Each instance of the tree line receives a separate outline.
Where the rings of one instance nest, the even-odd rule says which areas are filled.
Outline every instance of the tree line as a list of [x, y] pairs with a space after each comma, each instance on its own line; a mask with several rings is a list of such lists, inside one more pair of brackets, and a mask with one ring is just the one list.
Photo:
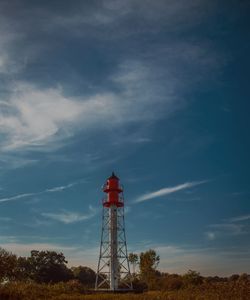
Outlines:
[[67, 261], [63, 253], [54, 251], [44, 251], [32, 250], [29, 257], [18, 256], [1, 248], [0, 249], [0, 282], [17, 281], [33, 281], [39, 283], [53, 283], [64, 282], [75, 279], [82, 283], [82, 284], [91, 286], [95, 280], [96, 273], [90, 268], [85, 266], [81, 266], [69, 268], [67, 266]]
[[132, 268], [132, 272], [133, 284], [135, 288], [140, 287], [144, 289], [155, 290], [176, 290], [183, 289], [196, 286], [206, 286], [221, 283], [227, 284], [228, 283], [240, 283], [250, 285], [250, 275], [245, 273], [241, 274], [234, 274], [228, 277], [210, 276], [204, 277], [198, 272], [194, 270], [188, 270], [184, 275], [176, 274], [170, 274], [165, 272], [161, 272], [157, 270], [160, 258], [154, 250], [150, 249], [149, 251], [143, 252], [139, 255], [135, 253], [129, 253], [129, 260]]
[[[95, 271], [86, 266], [80, 266], [68, 268], [66, 259], [63, 253], [54, 251], [44, 251], [32, 250], [29, 257], [18, 256], [0, 248], [0, 283], [17, 281], [22, 282], [48, 283], [52, 284], [60, 282], [64, 282], [75, 281], [87, 288], [93, 288], [94, 286], [96, 275]], [[190, 269], [185, 275], [164, 273], [157, 270], [160, 258], [154, 250], [150, 249], [147, 251], [139, 253], [141, 254], [130, 253], [128, 258], [131, 266], [131, 276], [134, 289], [147, 290], [176, 290], [190, 286], [196, 286], [204, 284], [211, 284], [221, 282], [250, 282], [250, 276], [246, 273], [240, 275], [236, 274], [224, 278], [216, 276], [212, 277], [202, 277], [200, 273]]]

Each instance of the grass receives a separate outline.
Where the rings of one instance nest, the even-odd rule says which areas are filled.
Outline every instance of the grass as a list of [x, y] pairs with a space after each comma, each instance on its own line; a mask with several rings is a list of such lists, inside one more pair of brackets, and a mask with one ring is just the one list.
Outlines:
[[0, 299], [3, 300], [250, 300], [250, 286], [249, 281], [243, 282], [239, 282], [234, 282], [205, 283], [197, 286], [193, 286], [171, 291], [151, 291], [140, 294], [92, 294], [85, 290], [83, 286], [75, 282], [61, 283], [52, 285], [48, 284], [25, 283], [19, 282], [13, 282], [0, 286]]

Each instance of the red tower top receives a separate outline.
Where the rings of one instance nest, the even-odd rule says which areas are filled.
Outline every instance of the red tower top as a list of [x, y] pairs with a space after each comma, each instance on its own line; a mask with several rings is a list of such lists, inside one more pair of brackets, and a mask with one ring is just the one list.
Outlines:
[[124, 204], [119, 195], [119, 194], [123, 192], [123, 190], [119, 183], [119, 179], [112, 171], [112, 174], [107, 180], [103, 187], [103, 192], [107, 193], [107, 198], [104, 200], [103, 205], [105, 207], [109, 207], [112, 205], [116, 205], [114, 206], [120, 207], [124, 206]]

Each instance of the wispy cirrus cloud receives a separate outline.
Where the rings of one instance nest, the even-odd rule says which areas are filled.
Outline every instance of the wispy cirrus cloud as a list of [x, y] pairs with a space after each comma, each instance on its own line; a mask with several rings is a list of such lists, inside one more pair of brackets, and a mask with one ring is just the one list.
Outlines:
[[[125, 37], [133, 34], [134, 35], [146, 32], [149, 33], [159, 31], [163, 25], [170, 31], [178, 32], [183, 29], [183, 23], [187, 27], [191, 27], [199, 23], [201, 18], [209, 14], [214, 5], [204, 0], [195, 0], [189, 3], [183, 0], [174, 3], [170, 1], [159, 0], [155, 2], [135, 0], [117, 1], [109, 0], [100, 5], [92, 4], [96, 8], [89, 10], [82, 2], [77, 11], [73, 11], [73, 16], [71, 13], [63, 12], [58, 16], [51, 18], [51, 22], [45, 22], [44, 27], [48, 30], [53, 31], [62, 30], [78, 36], [85, 36], [91, 34], [105, 40], [110, 39]], [[140, 19], [137, 23], [136, 30], [129, 30], [128, 25], [130, 19]], [[90, 30], [80, 30], [83, 25]], [[108, 34], [105, 30], [110, 29]], [[51, 12], [50, 13], [48, 17], [51, 17]], [[116, 30], [112, 30], [115, 26]]]
[[240, 224], [226, 223], [220, 223], [216, 224], [212, 224], [208, 226], [216, 231], [215, 232], [219, 233], [219, 232], [223, 234], [223, 233], [227, 235], [237, 235], [242, 234], [244, 233], [244, 229], [243, 231], [244, 226]]
[[17, 195], [10, 197], [2, 198], [0, 199], [0, 203], [3, 202], [5, 202], [17, 200], [24, 198], [26, 198], [32, 196], [41, 194], [43, 192], [39, 192], [37, 193], [26, 193]]
[[59, 186], [51, 188], [45, 190], [44, 192], [50, 193], [50, 192], [54, 193], [52, 192], [58, 192], [62, 191], [66, 189], [68, 189], [82, 182], [83, 181], [76, 181], [78, 182], [73, 182], [63, 186]]
[[13, 56], [9, 53], [11, 53], [10, 49], [12, 48], [14, 42], [19, 40], [22, 35], [22, 33], [18, 34], [17, 32], [5, 30], [7, 19], [0, 13], [1, 17], [0, 24], [0, 33], [1, 37], [0, 54], [0, 76], [8, 76], [21, 71], [24, 62], [20, 64], [20, 58], [16, 60], [17, 59], [13, 59]]
[[96, 209], [90, 205], [89, 207], [89, 211], [87, 213], [83, 214], [76, 212], [69, 211], [63, 210], [57, 213], [42, 213], [41, 215], [44, 217], [67, 224], [88, 220], [92, 218], [96, 215], [97, 211], [97, 209]]
[[24, 166], [36, 164], [38, 161], [39, 160], [29, 158], [27, 157], [19, 156], [11, 154], [5, 154], [1, 153], [0, 160], [0, 170], [1, 168], [6, 169], [4, 168], [12, 169], [16, 169]]
[[[156, 59], [157, 55], [152, 55], [157, 49], [151, 49], [140, 57], [132, 55], [122, 59], [118, 62], [112, 73], [107, 76], [105, 88], [100, 91], [95, 85], [91, 94], [83, 93], [81, 97], [70, 95], [62, 89], [63, 83], [58, 82], [53, 85], [49, 84], [42, 88], [35, 82], [16, 81], [12, 83], [7, 92], [4, 101], [0, 101], [0, 131], [1, 137], [0, 147], [3, 152], [26, 149], [52, 151], [64, 145], [65, 141], [81, 130], [86, 134], [87, 130], [98, 128], [100, 123], [108, 125], [125, 125], [135, 122], [139, 123], [151, 120], [157, 120], [161, 117], [165, 117], [183, 105], [182, 93], [185, 88], [184, 79], [180, 79], [179, 68], [183, 76], [183, 64], [188, 66], [192, 65], [200, 69], [207, 69], [214, 65], [218, 66], [217, 57], [211, 49], [183, 42], [179, 43], [174, 42], [170, 45], [162, 46], [158, 57], [164, 56], [164, 61]], [[136, 143], [151, 141], [147, 136], [135, 139]], [[179, 61], [181, 57], [181, 65]]]
[[43, 191], [32, 193], [27, 193], [19, 194], [14, 196], [2, 198], [0, 198], [0, 203], [8, 202], [30, 197], [44, 194], [49, 193], [61, 192], [62, 191], [70, 188], [74, 186], [83, 182], [83, 180], [79, 180], [74, 182], [73, 182], [63, 186], [59, 186], [47, 189]]
[[41, 90], [29, 84], [23, 83], [19, 83], [11, 94], [8, 102], [0, 102], [1, 113], [0, 114], [0, 131], [4, 136], [1, 145], [4, 151], [19, 149], [30, 147], [41, 147], [46, 144], [52, 143], [51, 138], [57, 138], [57, 143], [62, 138], [71, 136], [74, 127], [80, 120], [84, 120], [85, 125], [91, 123], [95, 116], [100, 110], [103, 114], [106, 107], [111, 105], [112, 97], [107, 95], [97, 96], [90, 99], [85, 99], [85, 101], [80, 101], [74, 98], [65, 97], [60, 88], [52, 88]]
[[221, 223], [211, 224], [208, 226], [210, 230], [206, 232], [205, 233], [206, 236], [208, 240], [214, 240], [218, 238], [221, 238], [231, 236], [236, 236], [244, 234], [247, 234], [249, 231], [246, 221], [250, 220], [250, 214], [245, 214], [247, 215], [242, 215], [230, 218], [224, 219]]
[[246, 229], [245, 231], [245, 226], [239, 224], [225, 223], [220, 223], [218, 224], [210, 224], [208, 227], [209, 229], [210, 230], [205, 232], [205, 236], [208, 240], [212, 241], [218, 239], [223, 239], [229, 237], [242, 235], [247, 233]]
[[[17, 68], [17, 80], [13, 81], [0, 105], [0, 131], [1, 137], [0, 148], [6, 152], [26, 149], [53, 150], [63, 146], [66, 140], [81, 130], [86, 135], [88, 131], [94, 128], [101, 130], [99, 124], [125, 125], [134, 122], [143, 122], [165, 116], [174, 111], [185, 102], [182, 96], [183, 91], [195, 74], [206, 74], [211, 67], [218, 66], [221, 61], [209, 43], [169, 40], [160, 44], [151, 44], [137, 43], [132, 48], [128, 36], [139, 36], [145, 32], [155, 33], [164, 26], [164, 30], [177, 31], [186, 31], [187, 24], [194, 26], [199, 24], [201, 16], [213, 12], [213, 5], [204, 0], [198, 0], [188, 4], [183, 0], [174, 4], [167, 1], [147, 2], [126, 0], [128, 1], [109, 1], [101, 4], [86, 4], [78, 2], [74, 7], [68, 4], [60, 8], [60, 12], [51, 10], [50, 5], [44, 5], [38, 10], [32, 6], [28, 9], [24, 6], [18, 8], [18, 15], [13, 16], [14, 4], [12, 9], [0, 3], [1, 27], [7, 28], [9, 32], [0, 32], [5, 44], [0, 50], [0, 69], [13, 71], [14, 67], [8, 64], [12, 62], [23, 67]], [[110, 48], [110, 39], [118, 38], [127, 43], [130, 50], [126, 55], [116, 56], [112, 70], [101, 70], [103, 86], [101, 89], [96, 83], [96, 78], [91, 82], [90, 77], [84, 66], [79, 74], [78, 60], [67, 57], [68, 49], [59, 44], [65, 45], [68, 38], [72, 39], [82, 47], [78, 39], [89, 35], [104, 43], [103, 62], [107, 59], [106, 47]], [[91, 92], [82, 91], [80, 98], [62, 89], [67, 81], [70, 90], [79, 90], [79, 85], [91, 86]], [[41, 71], [40, 62], [45, 69], [57, 79], [53, 82], [45, 77], [37, 75]], [[137, 144], [149, 141], [148, 136], [134, 139]], [[131, 20], [136, 21], [137, 27], [136, 31], [130, 29]], [[95, 70], [95, 57], [87, 62]], [[55, 44], [50, 38], [57, 34], [59, 38]], [[53, 69], [53, 65], [60, 65], [60, 71]], [[59, 48], [62, 55], [54, 55]], [[58, 77], [58, 72], [66, 75]], [[191, 66], [192, 76], [188, 75]], [[193, 73], [193, 68], [200, 71]], [[142, 21], [138, 23], [138, 15]], [[77, 80], [68, 81], [72, 77]], [[64, 53], [67, 58], [65, 62]]]
[[205, 233], [207, 239], [211, 241], [215, 239], [217, 237], [215, 232], [211, 231], [209, 231]]
[[142, 202], [156, 198], [168, 195], [174, 193], [191, 188], [197, 186], [198, 186], [207, 182], [207, 180], [202, 180], [204, 181], [198, 181], [188, 182], [178, 185], [171, 187], [162, 188], [162, 189], [149, 193], [140, 196], [134, 201], [137, 203]]
[[242, 215], [238, 216], [228, 219], [229, 221], [234, 222], [238, 222], [250, 220], [250, 214], [246, 214], [248, 215]]
[[[166, 117], [181, 106], [180, 96], [177, 92], [178, 84], [159, 62], [151, 58], [128, 58], [120, 61], [113, 72], [107, 79], [107, 87], [102, 91], [95, 91], [90, 95], [82, 94], [82, 96], [67, 95], [59, 84], [55, 87], [41, 88], [34, 84], [20, 81], [14, 82], [10, 88], [8, 99], [0, 102], [0, 132], [2, 136], [0, 147], [5, 152], [22, 149], [35, 149], [47, 151], [51, 148], [53, 150], [62, 146], [64, 141], [78, 132], [84, 130], [86, 136], [86, 130], [96, 129], [101, 130], [99, 126], [100, 122], [108, 129], [114, 125], [123, 127], [133, 122], [138, 124], [151, 120], [157, 120], [162, 117]], [[148, 137], [139, 137], [135, 135], [137, 144], [150, 141]], [[160, 82], [169, 78], [162, 86]]]
[[[109, 91], [81, 97], [65, 96], [63, 91], [60, 87], [43, 89], [38, 88], [33, 85], [24, 82], [16, 84], [10, 93], [8, 101], [0, 101], [0, 132], [2, 135], [0, 146], [3, 152], [7, 152], [22, 149], [43, 149], [48, 151], [50, 145], [52, 150], [62, 146], [61, 142], [72, 136], [80, 130], [100, 128], [97, 126], [101, 121], [108, 129], [108, 125], [124, 125], [134, 122], [142, 122], [151, 119], [155, 119], [156, 115], [163, 115], [160, 107], [164, 107], [165, 112], [172, 112], [175, 106], [173, 94], [169, 93], [163, 97], [163, 92], [160, 92], [157, 81], [153, 82], [150, 70], [150, 66], [143, 62], [127, 61], [118, 68], [117, 73], [110, 77], [110, 81], [119, 89], [119, 92]], [[156, 96], [155, 90], [159, 90]], [[145, 91], [146, 86], [150, 87]]]
[[7, 222], [11, 221], [12, 219], [8, 217], [0, 217], [0, 221]]

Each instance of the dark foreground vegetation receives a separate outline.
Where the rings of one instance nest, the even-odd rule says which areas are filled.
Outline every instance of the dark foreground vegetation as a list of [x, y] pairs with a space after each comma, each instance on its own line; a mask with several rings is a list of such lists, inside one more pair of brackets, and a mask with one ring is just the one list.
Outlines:
[[74, 282], [61, 283], [55, 284], [39, 284], [33, 283], [13, 282], [5, 285], [0, 288], [0, 299], [3, 300], [43, 300], [92, 300], [96, 299], [105, 300], [179, 300], [249, 300], [250, 292], [249, 283], [237, 282], [203, 283], [197, 286], [184, 287], [177, 290], [146, 291], [141, 294], [94, 294], [84, 289], [84, 287]]
[[95, 294], [93, 290], [95, 279], [95, 272], [89, 268], [82, 266], [67, 268], [67, 263], [63, 254], [52, 251], [32, 251], [30, 257], [19, 257], [0, 248], [0, 300], [37, 300], [41, 299], [52, 300], [83, 300], [87, 299], [114, 300], [176, 300], [250, 300], [250, 276], [246, 274], [239, 275], [235, 274], [227, 278], [216, 277], [203, 277], [198, 272], [190, 270], [185, 275], [162, 273], [156, 270], [160, 258], [156, 254], [154, 250], [147, 251], [139, 255], [131, 253], [129, 257], [132, 268], [133, 287], [137, 290], [144, 291], [140, 294]]

